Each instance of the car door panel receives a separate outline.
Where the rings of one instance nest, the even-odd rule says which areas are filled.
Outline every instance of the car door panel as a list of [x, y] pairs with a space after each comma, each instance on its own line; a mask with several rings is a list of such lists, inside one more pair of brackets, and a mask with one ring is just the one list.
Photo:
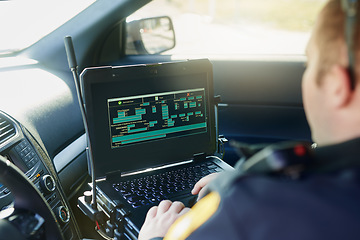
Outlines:
[[[244, 60], [233, 61], [223, 60], [213, 60], [215, 93], [221, 95], [222, 103], [219, 107], [219, 133], [224, 135], [227, 139], [239, 141], [247, 143], [271, 143], [281, 141], [293, 140], [306, 141], [310, 141], [310, 131], [308, 126], [303, 108], [301, 93], [301, 81], [304, 70], [304, 61], [300, 59], [299, 60], [285, 59], [279, 60], [275, 58], [274, 59]], [[233, 164], [238, 157], [230, 146], [226, 145], [226, 153], [225, 158], [228, 162]]]

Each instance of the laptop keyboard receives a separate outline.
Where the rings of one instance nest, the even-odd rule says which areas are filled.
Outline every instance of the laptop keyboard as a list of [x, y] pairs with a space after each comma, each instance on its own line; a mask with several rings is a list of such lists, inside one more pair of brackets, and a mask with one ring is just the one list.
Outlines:
[[145, 205], [156, 204], [165, 199], [174, 199], [183, 196], [191, 196], [191, 191], [196, 182], [205, 176], [211, 173], [222, 171], [216, 164], [210, 162], [208, 163], [204, 163], [200, 165], [186, 167], [170, 171], [135, 179], [113, 184], [114, 189], [120, 193], [128, 203], [132, 205], [133, 208], [137, 208]]

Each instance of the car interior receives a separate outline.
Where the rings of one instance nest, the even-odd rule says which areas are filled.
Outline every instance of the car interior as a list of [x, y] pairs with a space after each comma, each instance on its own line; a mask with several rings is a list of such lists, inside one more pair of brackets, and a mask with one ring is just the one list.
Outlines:
[[[81, 73], [86, 67], [123, 66], [185, 61], [189, 59], [203, 58], [202, 56], [161, 54], [175, 46], [177, 30], [173, 26], [170, 18], [166, 14], [129, 21], [126, 19], [137, 10], [148, 4], [151, 0], [126, 0], [114, 1], [98, 0], [66, 22], [28, 47], [17, 51], [0, 53], [0, 161], [0, 231], [13, 234], [14, 239], [42, 239], [37, 237], [42, 236], [46, 239], [101, 239], [111, 237], [117, 239], [136, 239], [137, 236], [126, 234], [103, 236], [107, 233], [97, 231], [99, 224], [105, 224], [110, 217], [100, 211], [94, 220], [94, 213], [84, 214], [84, 209], [79, 208], [79, 199], [87, 199], [92, 180], [87, 153], [87, 136], [78, 99], [78, 91], [68, 60], [64, 44], [64, 37], [71, 36], [78, 66], [77, 73]], [[239, 157], [228, 142], [235, 141], [250, 144], [268, 144], [284, 141], [311, 141], [310, 131], [304, 112], [301, 93], [301, 81], [304, 70], [305, 56], [283, 55], [245, 55], [241, 56], [207, 56], [213, 67], [214, 96], [218, 96], [217, 113], [217, 129], [224, 153], [223, 161], [234, 167]], [[148, 22], [157, 22], [163, 28], [162, 32], [146, 38], [143, 30]], [[4, 221], [10, 217], [12, 222], [11, 226]], [[95, 219], [105, 219], [103, 223]]]

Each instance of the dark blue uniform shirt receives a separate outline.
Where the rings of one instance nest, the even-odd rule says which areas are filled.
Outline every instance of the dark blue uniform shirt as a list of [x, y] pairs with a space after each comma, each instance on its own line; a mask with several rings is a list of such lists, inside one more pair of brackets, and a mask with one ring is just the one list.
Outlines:
[[[250, 240], [271, 239], [277, 240], [332, 239], [360, 239], [360, 138], [343, 143], [319, 148], [315, 150], [314, 164], [298, 179], [292, 179], [279, 175], [247, 175], [236, 173], [237, 169], [232, 173], [224, 173], [215, 180], [209, 188], [220, 197], [218, 203], [212, 203], [216, 198], [205, 200], [209, 203], [199, 207], [193, 211], [192, 216], [185, 216], [173, 225], [165, 239], [194, 239], [198, 240], [221, 239], [246, 239]], [[204, 219], [200, 216], [207, 215], [215, 205], [216, 210]], [[187, 232], [181, 236], [180, 232]]]

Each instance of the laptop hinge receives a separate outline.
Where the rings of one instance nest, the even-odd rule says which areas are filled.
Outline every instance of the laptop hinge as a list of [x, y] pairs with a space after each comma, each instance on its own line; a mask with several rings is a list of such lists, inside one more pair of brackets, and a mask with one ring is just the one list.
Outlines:
[[193, 156], [194, 162], [202, 161], [206, 160], [206, 156], [208, 156], [204, 153], [195, 153]]
[[107, 173], [106, 178], [106, 180], [111, 181], [117, 179], [119, 179], [121, 176], [121, 171], [112, 171], [114, 172]]

